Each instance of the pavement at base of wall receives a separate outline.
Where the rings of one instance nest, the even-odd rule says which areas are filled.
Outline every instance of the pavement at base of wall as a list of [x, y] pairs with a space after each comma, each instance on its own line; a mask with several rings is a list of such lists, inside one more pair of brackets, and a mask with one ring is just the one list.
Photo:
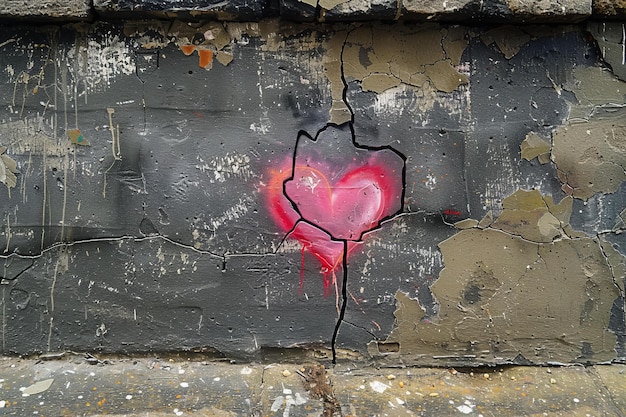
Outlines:
[[394, 367], [381, 368], [361, 363], [343, 363], [333, 366], [329, 363], [314, 362], [300, 363], [289, 362], [259, 364], [196, 360], [191, 358], [146, 356], [131, 358], [106, 358], [92, 355], [67, 354], [29, 359], [0, 357], [0, 416], [115, 416], [122, 417], [157, 416], [411, 416], [626, 416], [626, 365], [619, 364], [590, 366], [473, 368], [469, 369]]

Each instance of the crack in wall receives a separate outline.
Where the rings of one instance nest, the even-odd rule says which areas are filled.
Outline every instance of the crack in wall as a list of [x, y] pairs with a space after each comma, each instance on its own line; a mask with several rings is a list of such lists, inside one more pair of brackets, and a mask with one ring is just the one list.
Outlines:
[[[286, 232], [279, 248], [290, 235], [301, 242], [303, 253], [307, 249], [317, 256], [327, 271], [323, 273], [325, 289], [333, 285], [336, 291], [338, 316], [331, 339], [332, 362], [337, 362], [337, 340], [340, 328], [345, 316], [348, 302], [348, 254], [363, 240], [364, 234], [380, 228], [382, 223], [402, 213], [405, 190], [406, 157], [390, 146], [365, 146], [357, 142], [354, 127], [354, 112], [347, 100], [348, 84], [345, 73], [344, 53], [350, 31], [335, 34], [332, 50], [338, 53], [338, 72], [341, 83], [341, 106], [345, 111], [340, 124], [332, 120], [319, 130], [314, 137], [302, 130], [298, 134], [292, 157], [284, 174], [275, 179], [281, 183], [269, 187], [269, 203], [272, 207], [272, 217]], [[340, 297], [335, 272], [340, 266], [342, 270]], [[342, 167], [346, 162], [339, 159], [348, 157], [351, 152], [354, 156], [348, 160], [349, 168]], [[334, 96], [333, 105], [336, 109], [339, 99]], [[368, 206], [370, 200], [375, 201], [376, 208]], [[337, 39], [342, 39], [341, 48], [337, 43]], [[286, 200], [287, 204], [281, 203], [281, 198]], [[318, 210], [328, 210], [324, 214]], [[280, 186], [280, 198], [277, 190]]]

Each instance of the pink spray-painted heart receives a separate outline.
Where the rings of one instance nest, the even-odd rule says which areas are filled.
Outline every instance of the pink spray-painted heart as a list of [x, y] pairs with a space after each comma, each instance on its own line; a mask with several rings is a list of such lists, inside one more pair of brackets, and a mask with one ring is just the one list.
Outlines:
[[345, 240], [348, 254], [361, 244], [364, 234], [380, 225], [381, 221], [397, 213], [402, 206], [403, 179], [402, 175], [403, 161], [394, 153], [387, 150], [368, 152], [367, 157], [353, 158], [346, 164], [332, 165], [318, 157], [298, 158], [294, 165], [291, 160], [286, 161], [281, 169], [270, 172], [270, 180], [266, 192], [269, 211], [276, 224], [291, 237], [298, 240], [303, 246], [303, 250], [307, 250], [320, 260], [323, 268], [325, 288], [329, 284], [328, 273], [333, 272], [341, 265]]

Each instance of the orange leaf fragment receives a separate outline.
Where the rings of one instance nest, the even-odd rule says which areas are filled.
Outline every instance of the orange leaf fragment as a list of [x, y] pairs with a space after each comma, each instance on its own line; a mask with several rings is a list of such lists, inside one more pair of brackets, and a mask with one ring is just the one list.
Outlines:
[[200, 49], [199, 51], [198, 49], [199, 59], [199, 66], [206, 69], [210, 69], [212, 65], [213, 57], [213, 52], [212, 50], [204, 49]]
[[187, 56], [191, 55], [196, 49], [195, 45], [180, 45], [180, 48], [183, 53]]

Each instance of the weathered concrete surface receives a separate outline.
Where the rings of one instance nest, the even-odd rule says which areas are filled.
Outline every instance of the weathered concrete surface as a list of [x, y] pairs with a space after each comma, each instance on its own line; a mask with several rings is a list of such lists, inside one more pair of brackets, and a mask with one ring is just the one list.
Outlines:
[[462, 363], [593, 362], [624, 359], [624, 312], [624, 182], [618, 167], [624, 167], [623, 82], [604, 67], [593, 39], [576, 25], [479, 27], [413, 23], [344, 25], [296, 24], [273, 19], [256, 22], [100, 22], [90, 25], [2, 28], [0, 64], [0, 214], [2, 351], [18, 353], [77, 351], [134, 352], [203, 349], [231, 358], [258, 358], [273, 348], [301, 347], [362, 358], [370, 351], [391, 361], [430, 364]]
[[626, 81], [626, 67], [624, 59], [625, 50], [622, 48], [623, 42], [624, 30], [624, 23], [616, 22], [608, 22], [589, 22], [587, 25], [588, 29], [598, 44], [601, 53], [604, 60], [610, 67], [613, 74], [623, 81]]
[[60, 20], [84, 20], [92, 17], [92, 4], [91, 0], [52, 0], [32, 1], [10, 0], [0, 0], [0, 17], [7, 18], [51, 19]]
[[490, 20], [507, 21], [513, 20], [522, 21], [550, 20], [557, 21], [576, 21], [587, 17], [591, 14], [592, 6], [591, 0], [557, 1], [538, 1], [528, 2], [513, 0], [480, 1], [470, 0], [461, 0], [447, 1], [443, 3], [418, 0], [403, 0], [401, 6], [400, 16], [407, 18], [425, 18], [429, 16], [439, 16], [446, 18], [464, 19], [468, 17]]
[[618, 18], [623, 17], [626, 12], [626, 5], [623, 1], [619, 0], [616, 1], [612, 0], [593, 0], [593, 12], [596, 14], [608, 17]]
[[556, 367], [550, 368], [524, 367], [477, 369], [460, 372], [452, 368], [374, 368], [353, 364], [343, 364], [327, 370], [318, 362], [292, 362], [277, 364], [234, 364], [186, 361], [179, 358], [98, 359], [94, 357], [71, 356], [60, 360], [42, 361], [3, 358], [0, 362], [0, 413], [7, 416], [39, 415], [44, 416], [133, 416], [271, 416], [352, 416], [391, 415], [447, 416], [470, 415], [526, 416], [618, 416], [626, 413], [623, 365], [584, 367]]
[[235, 20], [244, 21], [255, 20], [276, 15], [277, 9], [272, 1], [264, 0], [231, 0], [227, 1], [211, 0], [178, 0], [174, 1], [152, 0], [93, 0], [93, 7], [96, 12], [104, 15], [111, 14], [128, 17], [132, 16], [149, 15], [155, 17], [175, 17], [194, 20], [199, 18], [208, 19], [215, 19], [231, 21]]
[[408, 20], [431, 21], [470, 21], [519, 23], [536, 22], [576, 22], [591, 17], [622, 18], [626, 9], [621, 2], [601, 0], [553, 0], [531, 1], [507, 0], [454, 0], [442, 2], [434, 2], [427, 0], [237, 0], [222, 1], [214, 0], [147, 0], [74, 0], [65, 2], [53, 1], [34, 2], [11, 0], [1, 0], [0, 5], [0, 17], [17, 18], [40, 18], [73, 20], [78, 19], [86, 20], [94, 15], [133, 18], [157, 17], [162, 18], [176, 18], [189, 20], [210, 19], [246, 21], [274, 17], [299, 21], [379, 21]]

